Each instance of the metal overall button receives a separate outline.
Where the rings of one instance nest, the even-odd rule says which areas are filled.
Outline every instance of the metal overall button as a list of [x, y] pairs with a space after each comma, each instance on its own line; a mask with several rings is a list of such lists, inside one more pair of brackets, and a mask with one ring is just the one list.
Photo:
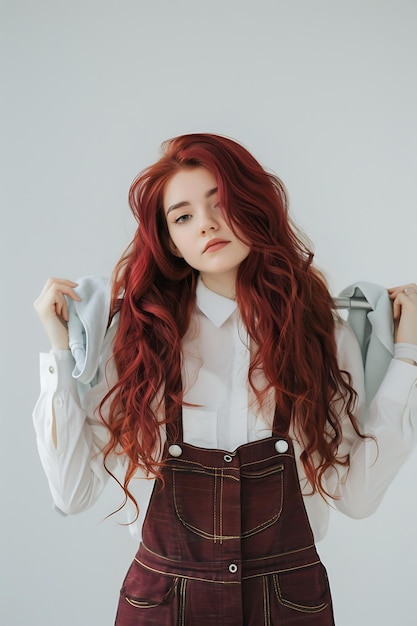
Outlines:
[[169, 446], [168, 451], [170, 455], [174, 457], [178, 457], [182, 455], [182, 449], [179, 445], [175, 444]]
[[224, 458], [224, 461], [228, 463], [232, 462], [233, 459], [231, 455], [227, 454], [225, 454], [223, 458]]
[[238, 571], [238, 567], [235, 563], [231, 563], [228, 568], [230, 573], [234, 574], [235, 573]]
[[288, 451], [289, 446], [287, 441], [283, 440], [277, 440], [275, 444], [275, 448], [278, 453], [284, 453]]

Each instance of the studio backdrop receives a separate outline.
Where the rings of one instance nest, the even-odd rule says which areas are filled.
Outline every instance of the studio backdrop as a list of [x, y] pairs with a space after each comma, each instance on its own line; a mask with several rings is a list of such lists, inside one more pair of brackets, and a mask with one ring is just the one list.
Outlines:
[[[181, 133], [204, 131], [227, 135], [244, 144], [266, 168], [280, 176], [289, 191], [292, 217], [311, 239], [317, 265], [323, 270], [335, 296], [350, 283], [363, 279], [387, 287], [417, 280], [417, 132], [416, 115], [417, 3], [413, 0], [193, 0], [72, 0], [0, 0], [1, 128], [2, 378], [2, 533], [2, 572], [0, 622], [9, 626], [112, 626], [121, 582], [137, 548], [120, 516], [105, 517], [122, 502], [122, 491], [110, 481], [100, 501], [85, 514], [63, 518], [54, 509], [36, 449], [31, 413], [39, 392], [38, 353], [50, 348], [32, 305], [49, 275], [74, 279], [86, 274], [109, 275], [136, 228], [127, 204], [127, 191], [137, 172], [158, 158], [160, 142]], [[417, 451], [397, 476], [378, 511], [366, 520], [353, 520], [332, 512], [328, 536], [317, 546], [329, 573], [338, 626], [414, 626], [417, 496]]]

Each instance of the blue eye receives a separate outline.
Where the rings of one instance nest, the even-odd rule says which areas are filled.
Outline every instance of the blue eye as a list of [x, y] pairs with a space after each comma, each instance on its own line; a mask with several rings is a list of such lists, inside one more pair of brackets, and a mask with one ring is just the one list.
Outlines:
[[175, 223], [180, 224], [187, 222], [189, 220], [190, 216], [189, 214], [185, 214], [183, 215], [182, 215], [175, 220]]

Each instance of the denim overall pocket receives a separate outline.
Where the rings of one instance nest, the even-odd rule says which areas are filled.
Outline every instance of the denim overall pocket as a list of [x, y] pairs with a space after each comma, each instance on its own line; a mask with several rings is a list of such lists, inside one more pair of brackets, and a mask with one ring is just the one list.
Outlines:
[[[218, 541], [254, 535], [276, 523], [279, 519], [283, 509], [284, 477], [284, 465], [275, 462], [267, 467], [247, 466], [243, 468], [235, 467], [211, 467], [195, 464], [172, 466], [173, 486], [173, 500], [176, 516], [183, 526], [200, 537], [214, 541]], [[231, 455], [225, 454], [223, 458], [232, 458]]]
[[149, 570], [134, 560], [129, 569], [122, 586], [120, 593], [120, 598], [117, 619], [117, 623], [126, 626], [138, 626], [154, 624], [176, 624], [179, 616], [184, 609], [181, 605], [181, 582], [178, 578]]

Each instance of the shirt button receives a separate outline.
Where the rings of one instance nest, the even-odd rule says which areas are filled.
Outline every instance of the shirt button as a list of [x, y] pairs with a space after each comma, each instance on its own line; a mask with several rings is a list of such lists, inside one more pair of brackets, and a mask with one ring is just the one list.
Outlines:
[[55, 368], [53, 366], [49, 366], [48, 371], [52, 374], [56, 373], [55, 372]]
[[230, 564], [228, 570], [229, 568], [230, 573], [234, 573], [233, 574], [237, 572], [238, 568], [236, 564], [235, 563], [231, 563], [233, 564]]
[[170, 445], [168, 450], [170, 455], [174, 457], [178, 457], [182, 455], [182, 448], [178, 445], [176, 444]]
[[55, 406], [60, 407], [64, 406], [63, 405], [63, 401], [61, 397], [57, 397], [59, 398], [56, 398], [55, 402]]
[[232, 456], [228, 454], [225, 454], [223, 458], [224, 458], [224, 461], [228, 463], [232, 462]]
[[278, 440], [275, 444], [275, 448], [278, 453], [286, 453], [289, 447], [288, 442], [284, 440]]

